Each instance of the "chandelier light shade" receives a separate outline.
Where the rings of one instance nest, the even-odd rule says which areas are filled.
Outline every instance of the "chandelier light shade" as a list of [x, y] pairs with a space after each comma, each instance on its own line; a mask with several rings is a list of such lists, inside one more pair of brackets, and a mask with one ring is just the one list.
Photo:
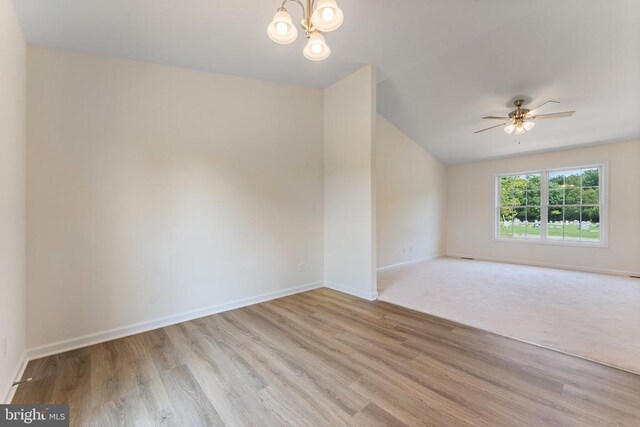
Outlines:
[[297, 28], [293, 24], [292, 19], [287, 10], [283, 7], [277, 11], [271, 23], [266, 30], [271, 40], [279, 44], [290, 44], [296, 40], [298, 33]]
[[525, 121], [523, 125], [524, 128], [527, 132], [531, 130], [535, 127], [535, 122], [531, 121]]
[[314, 61], [321, 61], [329, 57], [331, 51], [326, 42], [323, 33], [334, 31], [340, 27], [345, 19], [343, 13], [337, 4], [337, 0], [306, 0], [306, 8], [302, 0], [284, 0], [267, 29], [268, 36], [277, 44], [290, 44], [296, 40], [298, 32], [288, 11], [284, 6], [288, 3], [295, 3], [302, 7], [304, 18], [300, 24], [307, 38], [307, 43], [302, 52], [307, 59]]
[[305, 47], [303, 51], [304, 56], [308, 59], [314, 61], [320, 61], [326, 59], [330, 54], [330, 50], [325, 41], [324, 37], [321, 33], [317, 31], [311, 34]]
[[312, 23], [317, 30], [324, 32], [330, 32], [339, 28], [342, 24], [344, 20], [344, 16], [342, 10], [337, 5], [336, 0], [318, 0], [316, 8], [312, 16]]

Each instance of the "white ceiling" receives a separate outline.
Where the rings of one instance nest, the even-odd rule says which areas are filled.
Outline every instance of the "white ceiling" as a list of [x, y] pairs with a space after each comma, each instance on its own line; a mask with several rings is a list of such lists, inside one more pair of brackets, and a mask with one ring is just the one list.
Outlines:
[[[451, 164], [573, 146], [640, 138], [640, 0], [339, 0], [345, 15], [345, 23], [339, 30], [326, 36], [333, 53], [325, 62], [313, 63], [302, 57], [303, 36], [292, 45], [282, 46], [272, 43], [266, 35], [266, 27], [281, 2], [277, 0], [14, 0], [29, 43], [314, 87], [325, 87], [370, 62], [379, 68], [378, 111], [442, 161]], [[520, 144], [499, 129], [475, 136], [472, 132], [492, 124], [479, 119], [485, 115], [501, 115], [511, 111], [510, 101], [519, 94], [537, 104], [552, 98], [563, 103], [552, 111], [578, 110], [572, 119], [540, 122], [532, 132], [520, 138]], [[302, 18], [298, 6], [292, 3], [288, 6], [295, 19]]]

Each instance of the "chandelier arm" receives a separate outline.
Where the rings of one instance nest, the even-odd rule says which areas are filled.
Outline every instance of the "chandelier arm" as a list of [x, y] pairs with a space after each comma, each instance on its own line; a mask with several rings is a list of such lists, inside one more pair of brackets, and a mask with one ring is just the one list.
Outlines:
[[303, 16], [306, 17], [305, 8], [303, 4], [300, 0], [284, 0], [282, 3], [281, 8], [284, 8], [287, 3], [292, 2], [296, 3], [301, 7], [303, 12]]
[[308, 39], [309, 37], [314, 30], [313, 27], [311, 17], [313, 8], [316, 0], [306, 0], [307, 6], [303, 4], [302, 0], [283, 0], [281, 8], [284, 8], [287, 3], [292, 2], [296, 3], [301, 7], [303, 14], [303, 19], [302, 26]]

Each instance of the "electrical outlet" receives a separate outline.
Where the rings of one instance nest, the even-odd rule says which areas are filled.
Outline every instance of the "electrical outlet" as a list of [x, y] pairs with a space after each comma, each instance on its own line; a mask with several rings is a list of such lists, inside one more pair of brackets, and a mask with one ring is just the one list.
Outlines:
[[303, 273], [305, 270], [305, 264], [301, 262], [300, 264], [299, 262], [299, 273]]
[[8, 348], [8, 343], [6, 335], [5, 337], [2, 337], [2, 339], [0, 343], [0, 360], [4, 361], [6, 359]]

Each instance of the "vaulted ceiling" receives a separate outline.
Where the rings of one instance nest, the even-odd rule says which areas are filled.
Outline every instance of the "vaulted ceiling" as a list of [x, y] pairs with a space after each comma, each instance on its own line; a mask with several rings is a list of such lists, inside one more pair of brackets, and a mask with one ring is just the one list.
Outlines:
[[[223, 1], [215, 0], [15, 0], [28, 42], [35, 44], [307, 86], [325, 87], [370, 62], [379, 67], [378, 111], [445, 164], [453, 164], [546, 150], [640, 138], [640, 0], [339, 0], [346, 21], [339, 30], [326, 36], [333, 55], [321, 63], [310, 62], [302, 56], [303, 36], [292, 45], [276, 45], [266, 37], [266, 27], [280, 2], [276, 0]], [[550, 99], [562, 102], [551, 111], [578, 110], [572, 119], [540, 122], [532, 132], [517, 138], [498, 129], [474, 136], [473, 131], [492, 125], [480, 117], [508, 113], [515, 96], [524, 96], [533, 106]], [[292, 3], [288, 6], [295, 20], [301, 18], [299, 7]]]

